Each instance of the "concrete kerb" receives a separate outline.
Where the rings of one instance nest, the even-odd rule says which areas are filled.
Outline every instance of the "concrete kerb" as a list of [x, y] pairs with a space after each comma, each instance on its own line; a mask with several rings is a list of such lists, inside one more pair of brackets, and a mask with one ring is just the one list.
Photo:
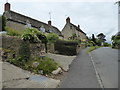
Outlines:
[[104, 86], [101, 78], [99, 74], [95, 65], [95, 63], [91, 54], [90, 52], [89, 55], [91, 59], [91, 61], [93, 65], [97, 79], [100, 86], [101, 89], [102, 87], [102, 90], [104, 90]]

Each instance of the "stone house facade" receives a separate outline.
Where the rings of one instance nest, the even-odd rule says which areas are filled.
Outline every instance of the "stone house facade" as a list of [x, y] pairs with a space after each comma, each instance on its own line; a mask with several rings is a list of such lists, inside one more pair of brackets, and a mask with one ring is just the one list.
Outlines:
[[77, 26], [73, 24], [70, 22], [70, 18], [69, 17], [66, 19], [66, 23], [63, 29], [62, 28], [62, 33], [64, 37], [65, 40], [67, 40], [71, 39], [72, 36], [75, 35], [77, 40], [86, 41], [87, 40], [86, 33], [85, 33], [81, 30], [79, 25]]
[[3, 15], [6, 19], [6, 26], [8, 26], [16, 30], [23, 30], [27, 28], [35, 28], [45, 33], [45, 34], [50, 33], [54, 33], [60, 36], [61, 38], [62, 36], [62, 35], [60, 31], [57, 27], [53, 26], [52, 27], [52, 22], [50, 21], [48, 21], [48, 24], [45, 23], [29, 17], [18, 13], [13, 11], [10, 9], [11, 7], [10, 3], [6, 3], [4, 6], [4, 11]]

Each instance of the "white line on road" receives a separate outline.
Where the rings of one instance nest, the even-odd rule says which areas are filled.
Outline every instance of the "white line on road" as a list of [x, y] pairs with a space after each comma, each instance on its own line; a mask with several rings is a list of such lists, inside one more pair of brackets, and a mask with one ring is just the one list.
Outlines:
[[95, 64], [91, 55], [91, 53], [89, 53], [90, 58], [91, 56], [91, 61], [93, 65], [96, 75], [97, 78], [99, 83], [101, 89], [102, 88], [104, 90], [104, 86], [102, 82], [102, 80], [96, 68]]

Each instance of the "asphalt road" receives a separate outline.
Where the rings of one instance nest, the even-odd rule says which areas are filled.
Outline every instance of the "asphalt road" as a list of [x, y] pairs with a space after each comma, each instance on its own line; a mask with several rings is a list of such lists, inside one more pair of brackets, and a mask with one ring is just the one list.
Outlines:
[[94, 68], [92, 64], [90, 56], [86, 53], [86, 50], [88, 49], [85, 49], [81, 51], [77, 56], [70, 66], [70, 70], [61, 82], [60, 88], [98, 88], [100, 87], [96, 76]]
[[101, 79], [102, 79], [102, 82], [105, 88], [118, 88], [118, 50], [116, 49], [114, 49], [106, 47], [102, 47], [102, 48], [97, 49], [92, 52], [91, 53], [91, 54], [93, 58], [93, 60], [95, 63], [96, 68], [99, 74]]

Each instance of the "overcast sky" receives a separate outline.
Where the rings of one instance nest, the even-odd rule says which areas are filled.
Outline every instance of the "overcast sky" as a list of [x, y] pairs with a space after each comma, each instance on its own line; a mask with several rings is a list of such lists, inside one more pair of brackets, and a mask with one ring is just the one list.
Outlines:
[[[91, 34], [95, 34], [95, 36], [100, 33], [104, 33], [106, 36], [106, 38], [109, 42], [111, 37], [111, 36], [117, 33], [118, 29], [118, 6], [114, 4], [117, 0], [87, 0], [81, 1], [83, 0], [78, 0], [70, 1], [72, 0], [65, 1], [51, 0], [53, 1], [49, 2], [46, 0], [40, 1], [42, 0], [8, 0], [8, 1], [11, 5], [11, 10], [22, 14], [33, 18], [46, 23], [50, 19], [49, 16], [49, 12], [51, 12], [51, 15], [52, 25], [57, 27], [60, 31], [62, 30], [66, 22], [67, 21], [65, 21], [68, 16], [71, 18], [71, 23], [78, 25], [79, 24], [81, 29], [88, 35], [86, 36], [91, 36]], [[2, 7], [0, 10], [0, 14], [2, 14], [4, 9], [4, 2], [5, 4], [6, 0], [0, 0], [0, 7]]]

